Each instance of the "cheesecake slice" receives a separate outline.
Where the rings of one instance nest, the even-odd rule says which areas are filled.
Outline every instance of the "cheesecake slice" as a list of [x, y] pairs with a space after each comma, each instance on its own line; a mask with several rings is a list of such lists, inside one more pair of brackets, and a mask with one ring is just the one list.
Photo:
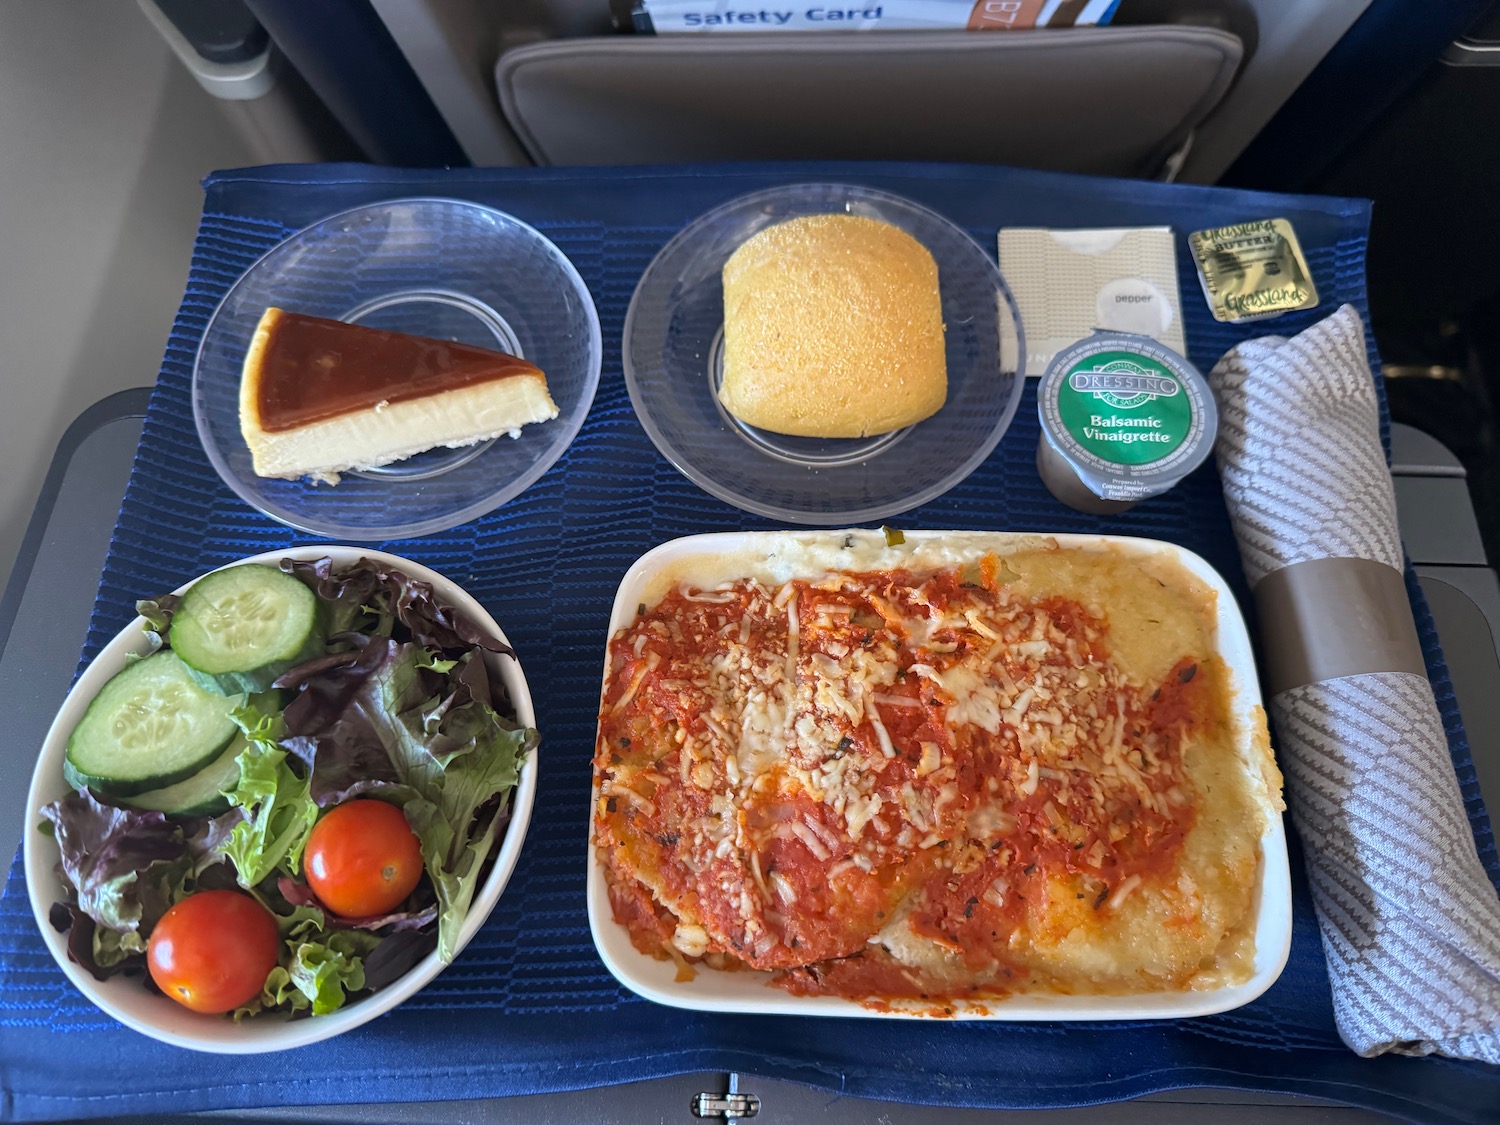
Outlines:
[[459, 447], [507, 434], [518, 436], [521, 426], [557, 418], [558, 410], [548, 392], [545, 376], [535, 365], [514, 356], [462, 344], [381, 330], [269, 308], [258, 324], [245, 360], [240, 395], [240, 425], [258, 476], [338, 483], [340, 472], [382, 466], [439, 446]]

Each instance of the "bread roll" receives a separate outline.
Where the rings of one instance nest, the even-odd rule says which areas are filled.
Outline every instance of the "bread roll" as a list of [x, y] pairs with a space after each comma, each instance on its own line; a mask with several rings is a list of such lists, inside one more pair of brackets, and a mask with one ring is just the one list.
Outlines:
[[721, 402], [732, 415], [751, 426], [789, 435], [854, 439], [893, 431], [929, 417], [945, 404], [947, 382], [938, 270], [930, 253], [914, 238], [890, 224], [854, 215], [832, 214], [800, 217], [764, 229], [739, 247], [724, 265], [725, 353]]

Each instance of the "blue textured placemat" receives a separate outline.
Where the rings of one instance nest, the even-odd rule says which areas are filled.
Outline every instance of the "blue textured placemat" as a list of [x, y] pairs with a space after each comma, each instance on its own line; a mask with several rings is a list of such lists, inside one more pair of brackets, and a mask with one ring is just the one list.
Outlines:
[[[503, 625], [526, 666], [543, 735], [537, 808], [516, 875], [489, 923], [451, 969], [403, 1007], [342, 1038], [286, 1055], [213, 1059], [163, 1046], [120, 1027], [91, 1007], [58, 972], [35, 932], [18, 866], [0, 899], [0, 1113], [22, 1119], [327, 1102], [424, 1101], [570, 1089], [698, 1070], [745, 1070], [801, 1080], [850, 1094], [947, 1105], [1039, 1107], [1096, 1103], [1174, 1087], [1214, 1085], [1318, 1094], [1420, 1119], [1479, 1122], [1500, 1116], [1500, 1070], [1444, 1060], [1357, 1059], [1336, 1038], [1321, 948], [1294, 841], [1295, 929], [1291, 959], [1280, 981], [1257, 1003], [1219, 1017], [1162, 1023], [960, 1024], [711, 1016], [663, 1008], [627, 994], [602, 968], [587, 934], [584, 888], [591, 755], [601, 649], [614, 588], [631, 561], [654, 544], [680, 534], [775, 526], [703, 495], [656, 453], [633, 415], [623, 383], [618, 343], [633, 286], [654, 253], [690, 218], [739, 194], [792, 180], [841, 179], [901, 193], [951, 216], [991, 250], [997, 226], [1172, 225], [1178, 233], [1273, 214], [1292, 219], [1307, 251], [1324, 306], [1275, 321], [1276, 333], [1293, 334], [1344, 301], [1367, 313], [1363, 269], [1369, 206], [1361, 201], [1283, 196], [959, 166], [824, 165], [726, 168], [405, 172], [351, 166], [270, 168], [212, 176], [186, 294], [171, 337], [108, 559], [83, 658], [88, 659], [131, 615], [133, 602], [237, 557], [306, 539], [244, 507], [213, 474], [194, 434], [188, 387], [194, 351], [212, 308], [237, 276], [281, 237], [319, 217], [370, 200], [427, 194], [471, 198], [509, 211], [539, 227], [572, 258], [597, 301], [605, 340], [604, 372], [591, 416], [569, 452], [536, 485], [497, 513], [439, 536], [384, 545], [463, 582]], [[1246, 593], [1215, 473], [1207, 466], [1170, 494], [1113, 519], [1084, 516], [1054, 502], [1034, 473], [1035, 403], [1029, 391], [1013, 426], [990, 461], [951, 493], [896, 521], [907, 527], [1111, 532], [1171, 539], [1204, 556]], [[1500, 870], [1448, 677], [1420, 590], [1409, 587], [1480, 852], [1493, 878]], [[1215, 323], [1199, 297], [1183, 237], [1178, 244], [1189, 354], [1205, 370], [1232, 344], [1258, 330]]]

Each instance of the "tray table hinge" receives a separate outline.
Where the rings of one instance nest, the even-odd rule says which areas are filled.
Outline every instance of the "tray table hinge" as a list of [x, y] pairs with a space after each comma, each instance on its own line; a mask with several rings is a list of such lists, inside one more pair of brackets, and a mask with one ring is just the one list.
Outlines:
[[729, 1122], [756, 1117], [760, 1108], [760, 1100], [756, 1095], [734, 1092], [722, 1094], [703, 1092], [693, 1096], [690, 1103], [691, 1110], [695, 1117], [702, 1119], [720, 1120]]

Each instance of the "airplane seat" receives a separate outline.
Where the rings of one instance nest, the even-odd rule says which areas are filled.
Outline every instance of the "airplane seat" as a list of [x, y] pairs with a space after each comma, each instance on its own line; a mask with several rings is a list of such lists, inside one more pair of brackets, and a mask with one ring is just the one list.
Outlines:
[[[1270, 11], [1281, 11], [1288, 0], [1125, 0], [1111, 26], [1052, 30], [811, 33], [623, 34], [612, 20], [610, 0], [369, 0], [475, 164], [633, 164], [730, 160], [861, 159], [967, 161], [1136, 177], [1171, 177], [1215, 123], [1248, 75], [1253, 95], [1266, 81], [1257, 46]], [[1313, 39], [1332, 43], [1369, 0], [1298, 0], [1304, 13], [1332, 9], [1343, 17], [1311, 16], [1311, 23], [1329, 26]], [[1236, 155], [1264, 118], [1240, 110], [1228, 119], [1236, 138], [1214, 168]], [[1271, 61], [1270, 70], [1284, 77], [1285, 66]]]
[[786, 33], [658, 36], [622, 35], [546, 39], [505, 50], [495, 64], [495, 84], [505, 118], [530, 159], [539, 164], [620, 164], [747, 160], [876, 159], [1002, 163], [1051, 170], [1148, 177], [1158, 176], [1225, 96], [1245, 54], [1241, 38], [1221, 28], [1171, 24], [1015, 32]]

